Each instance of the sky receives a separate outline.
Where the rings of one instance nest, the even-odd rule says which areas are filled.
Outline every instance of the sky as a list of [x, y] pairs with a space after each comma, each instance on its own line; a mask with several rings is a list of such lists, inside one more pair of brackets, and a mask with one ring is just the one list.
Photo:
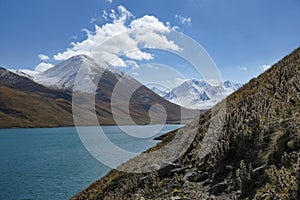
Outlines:
[[[223, 80], [230, 80], [236, 82], [244, 83], [261, 73], [300, 45], [300, 0], [294, 0], [225, 0], [132, 0], [42, 0], [0, 0], [0, 66], [10, 69], [27, 69], [41, 72], [66, 59], [75, 54], [85, 53], [95, 57], [104, 54], [109, 58], [115, 60], [115, 66], [125, 72], [129, 72], [140, 81], [149, 76], [149, 69], [153, 69], [153, 76], [169, 79], [168, 88], [173, 86], [175, 78], [159, 67], [172, 68], [179, 74], [181, 78], [177, 77], [178, 85], [183, 79], [200, 78], [191, 65], [185, 60], [169, 53], [169, 51], [180, 51], [181, 47], [168, 38], [164, 38], [164, 34], [171, 31], [177, 31], [186, 35], [202, 46], [213, 60], [217, 67]], [[104, 52], [104, 46], [99, 44], [118, 34], [142, 27], [159, 28], [159, 30], [134, 36], [124, 35], [117, 40], [106, 42], [108, 52]], [[124, 56], [119, 53], [132, 49], [137, 48], [132, 54]], [[88, 54], [92, 45], [95, 52]], [[123, 45], [122, 41], [126, 41]]]

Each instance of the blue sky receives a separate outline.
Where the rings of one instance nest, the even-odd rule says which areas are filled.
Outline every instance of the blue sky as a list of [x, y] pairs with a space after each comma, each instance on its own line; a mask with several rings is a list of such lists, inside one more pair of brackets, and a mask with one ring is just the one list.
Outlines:
[[[71, 42], [80, 42], [87, 39], [87, 34], [83, 29], [95, 31], [95, 24], [101, 26], [111, 21], [102, 18], [104, 9], [109, 14], [111, 9], [118, 10], [118, 6], [122, 5], [138, 19], [146, 15], [154, 16], [165, 25], [169, 22], [171, 27], [178, 26], [180, 31], [192, 38], [204, 47], [216, 63], [224, 79], [243, 83], [262, 72], [262, 67], [274, 63], [300, 45], [300, 0], [250, 0], [246, 1], [234, 0], [223, 1], [219, 0], [150, 0], [145, 1], [137, 0], [124, 1], [118, 0], [112, 0], [111, 3], [105, 0], [28, 0], [24, 1], [18, 0], [0, 0], [0, 66], [11, 69], [33, 69], [41, 62], [55, 64], [59, 62], [53, 56], [66, 51], [67, 48], [71, 48]], [[158, 56], [150, 62], [159, 62], [163, 64], [164, 56]], [[177, 63], [166, 63], [179, 69], [178, 65], [183, 65], [187, 63], [178, 61]], [[189, 78], [193, 77], [194, 72], [185, 70], [185, 75]], [[49, 59], [41, 58], [40, 54], [47, 55]]]

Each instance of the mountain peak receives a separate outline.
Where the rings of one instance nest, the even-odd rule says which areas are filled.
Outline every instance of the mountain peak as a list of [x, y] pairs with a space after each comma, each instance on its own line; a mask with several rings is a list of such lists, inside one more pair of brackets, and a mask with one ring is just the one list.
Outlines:
[[[77, 55], [70, 58], [56, 65], [42, 73], [38, 74], [34, 77], [34, 81], [46, 86], [59, 89], [72, 90], [76, 79], [78, 77], [80, 82], [82, 79], [82, 84], [79, 84], [84, 88], [80, 88], [84, 91], [89, 91], [86, 86], [91, 86], [93, 78], [96, 74], [103, 73], [105, 69], [99, 66], [94, 59], [86, 55], [82, 54], [81, 55]], [[79, 70], [82, 70], [79, 75], [78, 72]]]
[[168, 94], [167, 93], [167, 88], [166, 90], [157, 88], [157, 87], [154, 86], [150, 88], [152, 91], [159, 95], [159, 96], [164, 97], [164, 95]]
[[78, 71], [80, 67], [95, 68], [100, 68], [100, 67], [93, 58], [90, 57], [84, 54], [80, 54], [72, 57], [45, 71], [44, 74], [49, 74], [49, 72], [54, 71], [60, 70], [64, 69], [64, 71], [73, 69], [73, 71], [76, 70]]
[[229, 81], [222, 82], [215, 80], [198, 80], [193, 78], [184, 82], [180, 85], [174, 88], [163, 96], [166, 99], [176, 104], [180, 105], [184, 107], [195, 109], [205, 110], [210, 108], [236, 90], [243, 85], [239, 84], [233, 83]]
[[203, 80], [198, 80], [194, 78], [190, 79], [186, 81], [185, 82], [189, 84], [194, 84], [198, 85], [203, 84], [208, 84]]
[[68, 59], [66, 60], [69, 61], [67, 60], [71, 61], [83, 61], [92, 62], [96, 63], [96, 61], [92, 58], [88, 56], [85, 54], [78, 54], [80, 55], [76, 55], [72, 57], [71, 57]]

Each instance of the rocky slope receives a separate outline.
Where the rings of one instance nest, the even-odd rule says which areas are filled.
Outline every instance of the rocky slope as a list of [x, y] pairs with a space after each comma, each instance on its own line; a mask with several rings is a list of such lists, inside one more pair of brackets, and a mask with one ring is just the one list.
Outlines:
[[[300, 47], [259, 76], [252, 80], [212, 109], [200, 116], [199, 120], [178, 131], [188, 132], [191, 128], [197, 128], [197, 133], [191, 145], [183, 155], [157, 172], [134, 174], [127, 173], [114, 170], [98, 181], [92, 184], [88, 188], [76, 195], [71, 199], [196, 199], [300, 199], [300, 122]], [[224, 126], [216, 131], [221, 135], [209, 154], [202, 158], [198, 156], [203, 143], [201, 142], [207, 133], [212, 115], [220, 111], [222, 103], [227, 103], [226, 115], [219, 119], [224, 122]], [[176, 132], [168, 134], [161, 143], [147, 152], [153, 152], [161, 148], [172, 140]], [[143, 154], [121, 166], [130, 168], [135, 161], [142, 161]]]

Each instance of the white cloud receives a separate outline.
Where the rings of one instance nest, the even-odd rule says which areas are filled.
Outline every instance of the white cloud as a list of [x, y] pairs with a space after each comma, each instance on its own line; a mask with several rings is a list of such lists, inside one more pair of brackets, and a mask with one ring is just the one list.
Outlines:
[[49, 60], [49, 56], [43, 54], [39, 54], [38, 56], [40, 60], [44, 61]]
[[170, 29], [170, 27], [159, 21], [156, 17], [147, 15], [146, 15], [142, 17], [134, 20], [130, 24], [133, 29], [137, 29], [150, 28], [157, 30], [155, 31], [164, 32], [168, 32]]
[[242, 71], [247, 71], [248, 70], [247, 67], [239, 67], [238, 69]]
[[49, 63], [42, 62], [40, 63], [35, 67], [35, 71], [39, 72], [43, 72], [49, 69], [54, 66], [53, 64]]
[[106, 0], [106, 2], [111, 3], [114, 1], [112, 0]]
[[264, 71], [268, 70], [271, 66], [272, 65], [264, 65], [259, 68]]
[[135, 61], [131, 60], [127, 60], [126, 62], [125, 60], [126, 67], [128, 67], [132, 69], [138, 69], [139, 67], [139, 66]]
[[186, 17], [176, 14], [175, 17], [175, 19], [179, 20], [179, 22], [185, 25], [190, 26], [192, 25], [192, 18], [190, 17]]
[[108, 14], [104, 9], [102, 12], [102, 17], [106, 22], [108, 19]]
[[126, 57], [127, 57], [131, 59], [138, 60], [149, 60], [153, 59], [153, 57], [150, 53], [139, 51], [133, 51], [128, 53], [127, 52]]
[[134, 18], [133, 14], [128, 11], [124, 6], [119, 6], [117, 11], [111, 9], [110, 13], [103, 11], [103, 18], [110, 18], [112, 21], [101, 26], [95, 25], [95, 31], [91, 31], [86, 29], [82, 29], [87, 33], [87, 38], [81, 42], [72, 43], [72, 46], [64, 51], [53, 56], [55, 60], [65, 60], [73, 56], [81, 54], [85, 54], [95, 59], [100, 65], [108, 62], [112, 64], [113, 66], [124, 67], [128, 66], [128, 60], [149, 60], [153, 59], [153, 55], [143, 50], [146, 48], [180, 51], [182, 49], [164, 35], [174, 29], [169, 24], [165, 24], [155, 17], [153, 16], [146, 15], [140, 18]]

